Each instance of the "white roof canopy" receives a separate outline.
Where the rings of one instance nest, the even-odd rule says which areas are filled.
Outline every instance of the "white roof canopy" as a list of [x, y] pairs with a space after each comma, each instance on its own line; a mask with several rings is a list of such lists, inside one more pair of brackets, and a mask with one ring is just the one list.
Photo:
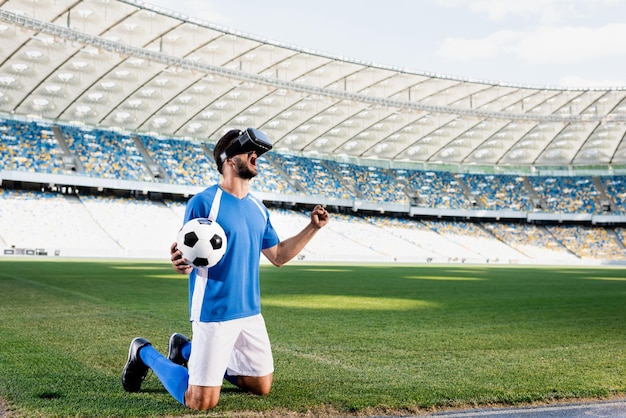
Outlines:
[[225, 130], [252, 126], [264, 130], [274, 141], [275, 149], [285, 152], [331, 154], [362, 158], [413, 162], [513, 166], [626, 165], [626, 88], [602, 89], [569, 89], [506, 84], [414, 72], [352, 60], [269, 41], [133, 1], [99, 0], [6, 0], [0, 7], [0, 112], [161, 135], [215, 141]]

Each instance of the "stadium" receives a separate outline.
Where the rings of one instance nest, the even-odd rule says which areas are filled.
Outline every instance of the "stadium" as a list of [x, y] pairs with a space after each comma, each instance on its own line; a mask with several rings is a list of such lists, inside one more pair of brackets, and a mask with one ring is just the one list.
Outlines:
[[[311, 203], [322, 203], [341, 215], [325, 240], [351, 252], [328, 248], [308, 248], [303, 257], [317, 259], [425, 261], [432, 260], [593, 263], [619, 262], [626, 259], [624, 224], [626, 90], [560, 90], [475, 82], [368, 66], [270, 43], [131, 2], [39, 3], [31, 18], [21, 2], [8, 2], [2, 7], [4, 63], [0, 69], [3, 119], [1, 180], [4, 206], [1, 241], [5, 253], [160, 257], [180, 223], [180, 210], [187, 197], [215, 181], [211, 148], [224, 130], [249, 126], [261, 128], [273, 139], [275, 151], [263, 159], [257, 194], [277, 209], [289, 232], [289, 218]], [[47, 237], [28, 230], [28, 218], [43, 216], [56, 219], [46, 227]], [[141, 223], [149, 211], [162, 230]], [[129, 225], [107, 224], [107, 220], [127, 219]]]
[[252, 191], [270, 208], [272, 222], [282, 237], [296, 233], [315, 204], [323, 204], [332, 214], [332, 223], [297, 256], [299, 261], [321, 263], [391, 263], [399, 265], [626, 265], [626, 88], [555, 88], [491, 82], [417, 72], [338, 57], [274, 42], [131, 0], [38, 0], [7, 0], [0, 7], [0, 259], [57, 260], [67, 258], [169, 260], [168, 249], [181, 225], [187, 199], [220, 179], [212, 156], [216, 141], [227, 129], [256, 127], [272, 138], [274, 149], [260, 158], [259, 177], [251, 182]]

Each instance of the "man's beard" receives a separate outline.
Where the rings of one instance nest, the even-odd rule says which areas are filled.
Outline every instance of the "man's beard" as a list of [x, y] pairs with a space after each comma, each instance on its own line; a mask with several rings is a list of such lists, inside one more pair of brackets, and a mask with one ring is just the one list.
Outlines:
[[247, 160], [243, 160], [238, 157], [232, 159], [235, 163], [235, 172], [236, 176], [245, 180], [249, 180], [258, 175], [258, 171], [254, 171], [249, 168]]

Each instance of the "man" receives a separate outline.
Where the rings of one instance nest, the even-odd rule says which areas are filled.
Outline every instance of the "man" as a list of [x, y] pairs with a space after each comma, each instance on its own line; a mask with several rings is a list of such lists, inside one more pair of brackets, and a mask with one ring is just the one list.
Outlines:
[[274, 367], [269, 338], [260, 309], [259, 268], [261, 252], [274, 266], [281, 266], [297, 255], [313, 237], [329, 220], [328, 212], [319, 205], [312, 210], [309, 223], [297, 234], [290, 238], [280, 241], [270, 221], [268, 211], [261, 201], [249, 194], [249, 181], [258, 174], [257, 161], [259, 156], [273, 147], [263, 132], [249, 128], [244, 131], [230, 130], [216, 144], [214, 155], [218, 170], [223, 176], [220, 184], [208, 188], [191, 198], [187, 204], [184, 222], [196, 218], [208, 218], [218, 222], [226, 232], [228, 245], [226, 252], [218, 264], [210, 268], [194, 268], [187, 265], [175, 243], [169, 248], [174, 269], [181, 274], [189, 274], [189, 298], [193, 337], [193, 351], [191, 341], [182, 334], [173, 334], [170, 338], [167, 358], [154, 349], [146, 338], [135, 338], [131, 343], [127, 362], [122, 374], [122, 383], [125, 391], [137, 392], [150, 367], [171, 395], [186, 407], [198, 410], [210, 409], [218, 404], [223, 378], [252, 394], [267, 395], [271, 390]]

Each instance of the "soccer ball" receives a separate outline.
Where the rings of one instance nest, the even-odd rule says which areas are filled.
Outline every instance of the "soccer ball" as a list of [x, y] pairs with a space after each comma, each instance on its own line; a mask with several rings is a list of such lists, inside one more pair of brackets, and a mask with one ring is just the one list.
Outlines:
[[178, 233], [177, 238], [177, 245], [187, 263], [195, 267], [211, 267], [217, 264], [221, 259], [226, 251], [227, 243], [227, 238], [223, 229], [217, 222], [204, 218], [196, 218], [185, 223]]

